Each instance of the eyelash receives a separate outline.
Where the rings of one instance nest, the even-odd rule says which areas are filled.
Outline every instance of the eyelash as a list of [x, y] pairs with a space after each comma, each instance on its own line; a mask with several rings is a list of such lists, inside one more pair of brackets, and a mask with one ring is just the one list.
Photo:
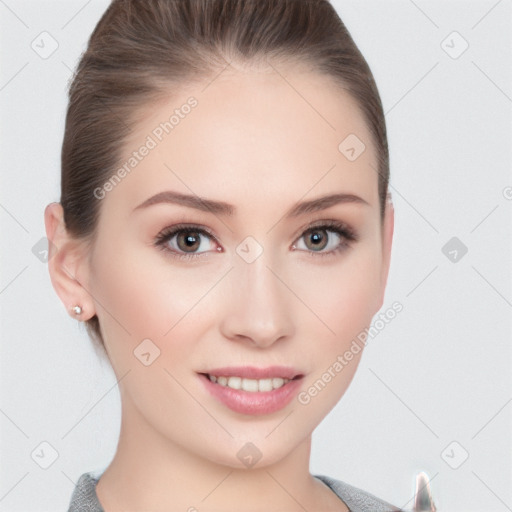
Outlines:
[[[194, 253], [178, 253], [173, 249], [169, 249], [165, 244], [175, 236], [181, 233], [193, 232], [211, 238], [217, 243], [216, 237], [208, 230], [193, 224], [178, 224], [174, 226], [163, 230], [155, 237], [154, 244], [156, 247], [172, 257], [182, 260], [189, 260], [202, 257], [210, 252]], [[308, 251], [300, 250], [312, 256], [331, 257], [348, 248], [354, 243], [358, 241], [359, 237], [353, 229], [347, 225], [337, 221], [330, 220], [309, 226], [300, 236], [297, 240], [312, 232], [324, 230], [336, 233], [343, 239], [336, 248], [326, 252]]]

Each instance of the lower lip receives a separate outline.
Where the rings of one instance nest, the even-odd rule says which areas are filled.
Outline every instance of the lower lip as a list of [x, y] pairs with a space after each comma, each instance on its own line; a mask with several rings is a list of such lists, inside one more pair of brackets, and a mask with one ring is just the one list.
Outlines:
[[250, 392], [242, 390], [238, 390], [212, 382], [207, 375], [199, 374], [206, 388], [212, 395], [229, 408], [238, 413], [250, 415], [257, 415], [270, 414], [283, 408], [290, 403], [301, 384], [302, 377], [297, 379], [291, 380], [278, 389], [266, 392]]

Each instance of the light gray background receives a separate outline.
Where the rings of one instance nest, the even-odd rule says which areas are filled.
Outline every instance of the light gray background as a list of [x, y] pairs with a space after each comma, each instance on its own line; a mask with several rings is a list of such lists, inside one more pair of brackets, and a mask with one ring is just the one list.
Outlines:
[[[439, 512], [473, 511], [500, 512], [512, 509], [511, 263], [511, 221], [512, 0], [435, 1], [425, 0], [335, 0], [334, 4], [372, 68], [383, 100], [388, 125], [391, 156], [391, 189], [396, 211], [396, 230], [385, 309], [397, 300], [405, 309], [368, 344], [356, 377], [345, 396], [314, 433], [311, 472], [330, 475], [367, 490], [399, 506], [412, 507], [415, 474], [423, 469], [431, 476], [433, 493]], [[0, 511], [26, 512], [66, 510], [75, 482], [83, 472], [103, 469], [113, 456], [119, 431], [120, 407], [115, 377], [109, 366], [98, 359], [81, 325], [70, 318], [51, 286], [47, 267], [31, 251], [44, 234], [43, 210], [47, 203], [59, 200], [60, 160], [68, 80], [91, 32], [109, 1], [42, 1], [0, 0], [1, 67], [0, 90], [2, 163], [0, 209], [3, 248], [0, 281], [1, 331], [1, 414]], [[41, 58], [30, 46], [46, 30], [60, 45], [48, 59]], [[441, 249], [455, 235], [468, 247], [467, 255], [453, 263]], [[30, 456], [37, 447], [41, 464], [51, 451], [38, 445], [46, 440], [58, 453], [58, 459], [44, 470]], [[456, 30], [470, 47], [455, 59], [464, 42], [451, 33]]]

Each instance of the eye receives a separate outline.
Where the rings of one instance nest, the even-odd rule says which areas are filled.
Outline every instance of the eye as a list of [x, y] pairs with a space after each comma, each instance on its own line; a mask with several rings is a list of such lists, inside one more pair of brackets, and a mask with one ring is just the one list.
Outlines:
[[[155, 238], [154, 245], [171, 256], [180, 259], [187, 260], [201, 257], [212, 251], [222, 251], [213, 234], [206, 229], [195, 225], [185, 224], [180, 224], [163, 229]], [[292, 247], [293, 250], [301, 250], [306, 252], [310, 255], [321, 256], [331, 256], [338, 252], [350, 247], [351, 243], [358, 240], [358, 235], [346, 224], [335, 221], [322, 221], [321, 224], [309, 227]], [[301, 243], [304, 237], [306, 243]], [[212, 245], [217, 245], [214, 249]]]
[[351, 243], [357, 241], [358, 237], [354, 231], [348, 226], [343, 223], [335, 221], [323, 221], [321, 224], [310, 227], [306, 230], [292, 247], [294, 249], [305, 250], [311, 255], [325, 256], [334, 254], [350, 247]]
[[211, 249], [212, 241], [216, 239], [210, 232], [203, 228], [193, 225], [176, 225], [165, 229], [156, 236], [154, 244], [160, 249], [169, 253], [173, 256], [182, 259], [188, 259], [201, 256], [203, 254], [213, 250], [220, 251], [220, 246], [215, 249]]

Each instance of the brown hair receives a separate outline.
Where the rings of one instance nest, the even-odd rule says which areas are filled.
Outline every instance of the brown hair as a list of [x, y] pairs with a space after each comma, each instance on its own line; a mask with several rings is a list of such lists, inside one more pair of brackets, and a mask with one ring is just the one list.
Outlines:
[[[69, 99], [62, 150], [61, 201], [66, 229], [73, 236], [91, 243], [94, 239], [101, 203], [93, 192], [111, 177], [119, 164], [124, 142], [136, 125], [136, 111], [149, 103], [169, 96], [172, 87], [213, 77], [226, 67], [226, 59], [249, 65], [265, 60], [290, 61], [306, 64], [313, 70], [331, 78], [355, 99], [371, 132], [378, 162], [378, 179], [381, 219], [384, 215], [389, 177], [389, 160], [385, 119], [379, 94], [370, 69], [329, 0], [113, 0], [93, 31], [69, 89]], [[105, 348], [97, 315], [85, 323], [89, 336]]]

